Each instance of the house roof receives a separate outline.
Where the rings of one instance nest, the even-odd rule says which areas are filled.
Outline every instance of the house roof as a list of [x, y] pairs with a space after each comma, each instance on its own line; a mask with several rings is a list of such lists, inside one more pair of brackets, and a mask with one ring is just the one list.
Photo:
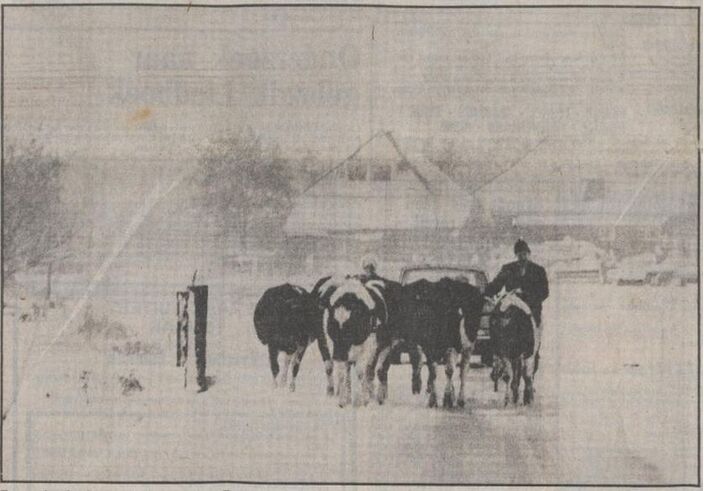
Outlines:
[[526, 164], [506, 172], [481, 190], [481, 198], [484, 205], [495, 214], [513, 217], [517, 225], [532, 226], [561, 226], [580, 225], [603, 226], [658, 226], [664, 224], [670, 216], [695, 212], [697, 204], [696, 175], [678, 158], [663, 153], [646, 159], [624, 160], [620, 165], [576, 162], [556, 163], [547, 159], [541, 162], [540, 157]]
[[[471, 200], [450, 178], [424, 159], [406, 156], [390, 132], [380, 132], [356, 149], [352, 154], [329, 170], [297, 199], [285, 226], [285, 232], [291, 236], [314, 235], [422, 228], [457, 228], [462, 226], [469, 216]], [[384, 177], [374, 176], [377, 171], [389, 174]], [[350, 175], [357, 172], [357, 179], [351, 180]]]

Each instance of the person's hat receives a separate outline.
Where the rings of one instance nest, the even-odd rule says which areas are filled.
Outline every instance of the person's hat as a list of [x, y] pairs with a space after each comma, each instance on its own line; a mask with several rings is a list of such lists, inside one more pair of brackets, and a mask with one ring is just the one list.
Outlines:
[[361, 266], [363, 270], [370, 268], [374, 270], [376, 270], [377, 266], [377, 262], [375, 257], [371, 255], [366, 255], [368, 256], [363, 257]]
[[526, 252], [530, 253], [531, 251], [528, 245], [523, 239], [518, 239], [520, 240], [517, 240], [514, 246], [514, 253], [517, 254], [521, 252]]

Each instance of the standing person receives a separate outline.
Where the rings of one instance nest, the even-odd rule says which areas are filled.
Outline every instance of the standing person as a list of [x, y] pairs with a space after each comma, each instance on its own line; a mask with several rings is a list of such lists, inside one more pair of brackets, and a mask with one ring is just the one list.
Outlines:
[[531, 310], [537, 326], [542, 328], [542, 302], [548, 298], [549, 292], [547, 276], [544, 268], [530, 260], [530, 248], [524, 240], [520, 239], [514, 244], [514, 251], [517, 261], [503, 265], [497, 276], [486, 288], [485, 295], [492, 296], [504, 288], [508, 291], [514, 290], [526, 303]]
[[359, 276], [362, 281], [366, 281], [376, 279], [381, 279], [377, 272], [377, 263], [376, 259], [372, 256], [365, 256], [362, 260], [362, 267], [363, 273]]

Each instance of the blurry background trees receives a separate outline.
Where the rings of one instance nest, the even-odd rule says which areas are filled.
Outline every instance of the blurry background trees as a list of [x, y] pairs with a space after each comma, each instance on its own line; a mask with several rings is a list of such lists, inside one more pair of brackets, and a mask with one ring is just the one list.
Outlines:
[[282, 225], [293, 196], [292, 180], [286, 160], [281, 157], [277, 147], [264, 145], [259, 137], [250, 128], [242, 131], [215, 139], [204, 148], [199, 161], [199, 169], [195, 174], [198, 187], [197, 197], [206, 212], [210, 213], [217, 230], [222, 234], [222, 238], [236, 238], [241, 248], [246, 249], [250, 234], [260, 231], [273, 223]]
[[67, 254], [70, 241], [75, 229], [75, 222], [72, 211], [68, 209], [62, 199], [61, 177], [66, 165], [64, 161], [48, 154], [33, 140], [30, 144], [20, 145], [11, 143], [6, 146], [3, 172], [4, 192], [2, 197], [3, 205], [3, 269], [6, 278], [11, 279], [17, 272], [26, 270], [42, 265], [50, 266], [53, 261]]
[[423, 143], [423, 154], [425, 158], [454, 180], [458, 184], [470, 192], [482, 186], [507, 167], [511, 163], [499, 165], [492, 159], [484, 157], [477, 157], [470, 151], [466, 149], [467, 145], [460, 141], [450, 138], [445, 138], [438, 140], [426, 139]]

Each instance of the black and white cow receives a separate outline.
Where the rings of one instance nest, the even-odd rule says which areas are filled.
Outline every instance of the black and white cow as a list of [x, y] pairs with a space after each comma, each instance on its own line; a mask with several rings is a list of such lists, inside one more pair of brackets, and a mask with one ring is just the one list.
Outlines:
[[379, 339], [384, 339], [389, 322], [389, 312], [385, 298], [387, 285], [383, 279], [364, 279], [352, 276], [324, 278], [317, 283], [313, 292], [325, 309], [325, 329], [333, 344], [333, 360], [335, 368], [337, 383], [336, 391], [339, 396], [339, 404], [342, 408], [352, 402], [351, 379], [351, 370], [353, 365], [360, 384], [360, 390], [355, 400], [356, 404], [366, 405], [373, 391], [374, 371]]
[[[456, 401], [462, 407], [465, 402], [465, 380], [470, 358], [476, 341], [483, 304], [483, 298], [479, 290], [463, 280], [444, 278], [437, 282], [432, 282], [422, 279], [402, 287], [398, 327], [394, 333], [394, 338], [386, 349], [381, 349], [377, 365], [380, 387], [377, 400], [382, 404], [387, 395], [386, 381], [389, 364], [388, 357], [400, 343], [419, 346], [425, 355], [429, 372], [428, 387], [430, 407], [437, 407], [437, 397], [435, 386], [437, 370], [440, 364], [444, 364], [447, 380], [443, 401], [444, 407], [453, 407]], [[459, 399], [455, 395], [452, 379], [459, 358], [460, 368], [460, 384]], [[420, 385], [420, 366], [414, 366], [414, 385]]]
[[[291, 391], [295, 391], [295, 382], [304, 353], [310, 343], [317, 340], [328, 378], [328, 394], [332, 396], [332, 363], [324, 332], [322, 328], [322, 314], [318, 308], [316, 298], [301, 287], [289, 284], [284, 284], [266, 290], [256, 306], [254, 313], [254, 322], [257, 338], [268, 347], [270, 364], [275, 386], [286, 386], [289, 367], [292, 361], [292, 375], [289, 387]], [[278, 357], [283, 351], [283, 368], [280, 372]]]
[[533, 401], [534, 393], [534, 376], [536, 371], [540, 344], [540, 330], [537, 326], [529, 307], [515, 292], [511, 291], [500, 297], [497, 302], [490, 324], [490, 333], [494, 356], [494, 361], [491, 377], [495, 385], [495, 392], [498, 388], [498, 381], [503, 380], [506, 385], [504, 404], [508, 405], [510, 397], [515, 405], [518, 401], [521, 377], [524, 381], [524, 393], [523, 402], [526, 406]]

